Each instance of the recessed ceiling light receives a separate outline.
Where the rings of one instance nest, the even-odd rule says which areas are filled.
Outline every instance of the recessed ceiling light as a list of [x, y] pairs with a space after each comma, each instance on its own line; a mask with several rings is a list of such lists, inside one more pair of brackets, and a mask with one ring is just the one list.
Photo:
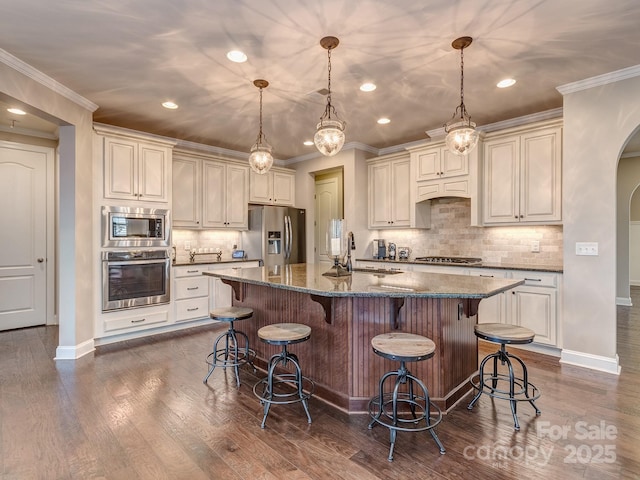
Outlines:
[[20, 109], [16, 108], [8, 108], [7, 111], [9, 111], [11, 113], [19, 115], [26, 115], [26, 112]]
[[303, 144], [306, 146], [313, 146], [314, 144], [314, 142], [310, 140], [306, 140], [308, 141], [304, 141]]
[[231, 50], [233, 51], [229, 51], [226, 55], [229, 60], [236, 63], [242, 63], [247, 61], [247, 55], [241, 51], [237, 50]]
[[368, 83], [364, 83], [360, 86], [360, 90], [364, 92], [369, 92], [374, 91], [377, 87], [375, 84], [367, 82]]
[[391, 120], [388, 118], [381, 118], [377, 120], [377, 123], [382, 125], [389, 124]]
[[177, 109], [179, 106], [175, 103], [171, 101], [166, 101], [162, 103], [162, 106], [168, 109]]
[[512, 86], [516, 83], [516, 80], [511, 78], [506, 78], [508, 79], [504, 79], [497, 83], [497, 87], [500, 88], [506, 88]]

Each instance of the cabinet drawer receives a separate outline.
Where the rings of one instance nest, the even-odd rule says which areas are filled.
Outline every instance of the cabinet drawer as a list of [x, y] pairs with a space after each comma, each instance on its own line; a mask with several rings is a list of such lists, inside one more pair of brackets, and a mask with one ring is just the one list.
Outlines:
[[474, 276], [486, 277], [495, 278], [507, 278], [507, 271], [505, 270], [495, 269], [473, 268], [469, 270], [469, 275]]
[[176, 301], [176, 321], [182, 321], [191, 319], [207, 317], [209, 314], [209, 297], [200, 297], [196, 298]]
[[178, 278], [194, 276], [201, 276], [203, 272], [208, 270], [207, 265], [192, 265], [194, 266], [174, 267], [173, 272], [174, 278]]
[[162, 312], [159, 312], [147, 314], [143, 314], [107, 320], [104, 323], [104, 328], [105, 332], [109, 332], [117, 330], [139, 328], [141, 329], [153, 324], [157, 324], [166, 323], [168, 320], [168, 314], [167, 310]]
[[549, 287], [556, 288], [558, 285], [558, 276], [554, 273], [519, 271], [513, 271], [511, 274], [511, 278], [518, 280], [525, 280], [524, 285], [530, 286]]
[[198, 277], [189, 277], [177, 279], [175, 280], [176, 300], [205, 296], [208, 296], [209, 292], [209, 278], [202, 276]]

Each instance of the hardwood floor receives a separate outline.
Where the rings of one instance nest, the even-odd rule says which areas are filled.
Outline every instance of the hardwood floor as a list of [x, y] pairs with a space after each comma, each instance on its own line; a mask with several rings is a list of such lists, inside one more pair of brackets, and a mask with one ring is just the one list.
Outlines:
[[[215, 371], [207, 386], [201, 383], [207, 369], [204, 361], [218, 327], [209, 327], [101, 347], [96, 353], [74, 361], [52, 361], [57, 344], [57, 328], [41, 327], [0, 333], [0, 479], [338, 479], [508, 479], [515, 478], [538, 479], [639, 479], [640, 472], [640, 307], [619, 307], [618, 337], [622, 374], [617, 376], [559, 364], [555, 358], [524, 352], [520, 355], [529, 367], [531, 380], [543, 391], [537, 403], [543, 414], [536, 418], [529, 404], [519, 405], [520, 432], [514, 432], [508, 403], [483, 396], [471, 412], [466, 409], [467, 398], [444, 418], [437, 431], [448, 452], [442, 456], [428, 433], [399, 433], [393, 463], [387, 461], [389, 433], [381, 427], [367, 430], [368, 416], [349, 417], [312, 397], [310, 407], [313, 423], [308, 426], [301, 405], [272, 407], [265, 430], [260, 429], [262, 410], [251, 389], [258, 377], [245, 368], [241, 371], [242, 387], [237, 391], [232, 372]], [[640, 289], [632, 289], [633, 304], [640, 306]]]

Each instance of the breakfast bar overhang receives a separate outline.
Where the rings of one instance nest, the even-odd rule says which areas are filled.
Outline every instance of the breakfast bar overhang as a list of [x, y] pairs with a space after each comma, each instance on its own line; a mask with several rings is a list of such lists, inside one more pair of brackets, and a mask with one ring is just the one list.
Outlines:
[[474, 334], [478, 304], [484, 298], [495, 295], [519, 285], [523, 281], [472, 276], [414, 272], [386, 273], [354, 272], [349, 276], [333, 277], [323, 275], [331, 266], [322, 264], [296, 264], [279, 266], [207, 271], [205, 275], [216, 277], [234, 289], [233, 304], [254, 309], [253, 321], [243, 323], [242, 327], [256, 352], [257, 365], [262, 367], [277, 348], [259, 342], [257, 331], [265, 325], [284, 322], [302, 323], [312, 328], [311, 340], [297, 346], [295, 351], [304, 367], [305, 374], [315, 382], [315, 396], [348, 413], [366, 413], [369, 399], [377, 393], [379, 376], [393, 368], [393, 363], [374, 354], [369, 341], [378, 334], [399, 331], [426, 336], [435, 342], [437, 350], [431, 361], [406, 365], [413, 375], [424, 380], [434, 403], [444, 411], [449, 409], [470, 390], [469, 376], [477, 370], [478, 362], [477, 340]]

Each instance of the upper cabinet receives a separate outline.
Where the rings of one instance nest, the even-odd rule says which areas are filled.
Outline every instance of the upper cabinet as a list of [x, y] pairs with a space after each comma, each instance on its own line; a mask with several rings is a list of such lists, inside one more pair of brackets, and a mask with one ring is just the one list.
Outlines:
[[95, 125], [95, 129], [97, 133], [97, 147], [103, 163], [104, 198], [116, 199], [132, 201], [157, 202], [168, 203], [170, 199], [169, 188], [169, 181], [171, 169], [171, 158], [173, 142], [137, 135], [125, 130]]
[[552, 224], [561, 222], [561, 156], [562, 130], [560, 122], [556, 121], [508, 133], [503, 133], [487, 138], [484, 143], [483, 176], [483, 225], [506, 224]]
[[368, 166], [369, 198], [369, 228], [400, 228], [411, 227], [411, 203], [409, 183], [410, 179], [410, 161], [408, 153], [394, 156], [382, 157], [370, 162]]
[[250, 169], [250, 190], [249, 199], [250, 203], [274, 205], [284, 205], [293, 206], [295, 201], [295, 172], [282, 170], [273, 168], [264, 174], [258, 174]]
[[228, 228], [243, 230], [248, 229], [249, 167], [241, 164], [189, 153], [181, 152], [174, 155], [173, 166], [173, 187], [172, 222], [174, 227], [201, 228]]

